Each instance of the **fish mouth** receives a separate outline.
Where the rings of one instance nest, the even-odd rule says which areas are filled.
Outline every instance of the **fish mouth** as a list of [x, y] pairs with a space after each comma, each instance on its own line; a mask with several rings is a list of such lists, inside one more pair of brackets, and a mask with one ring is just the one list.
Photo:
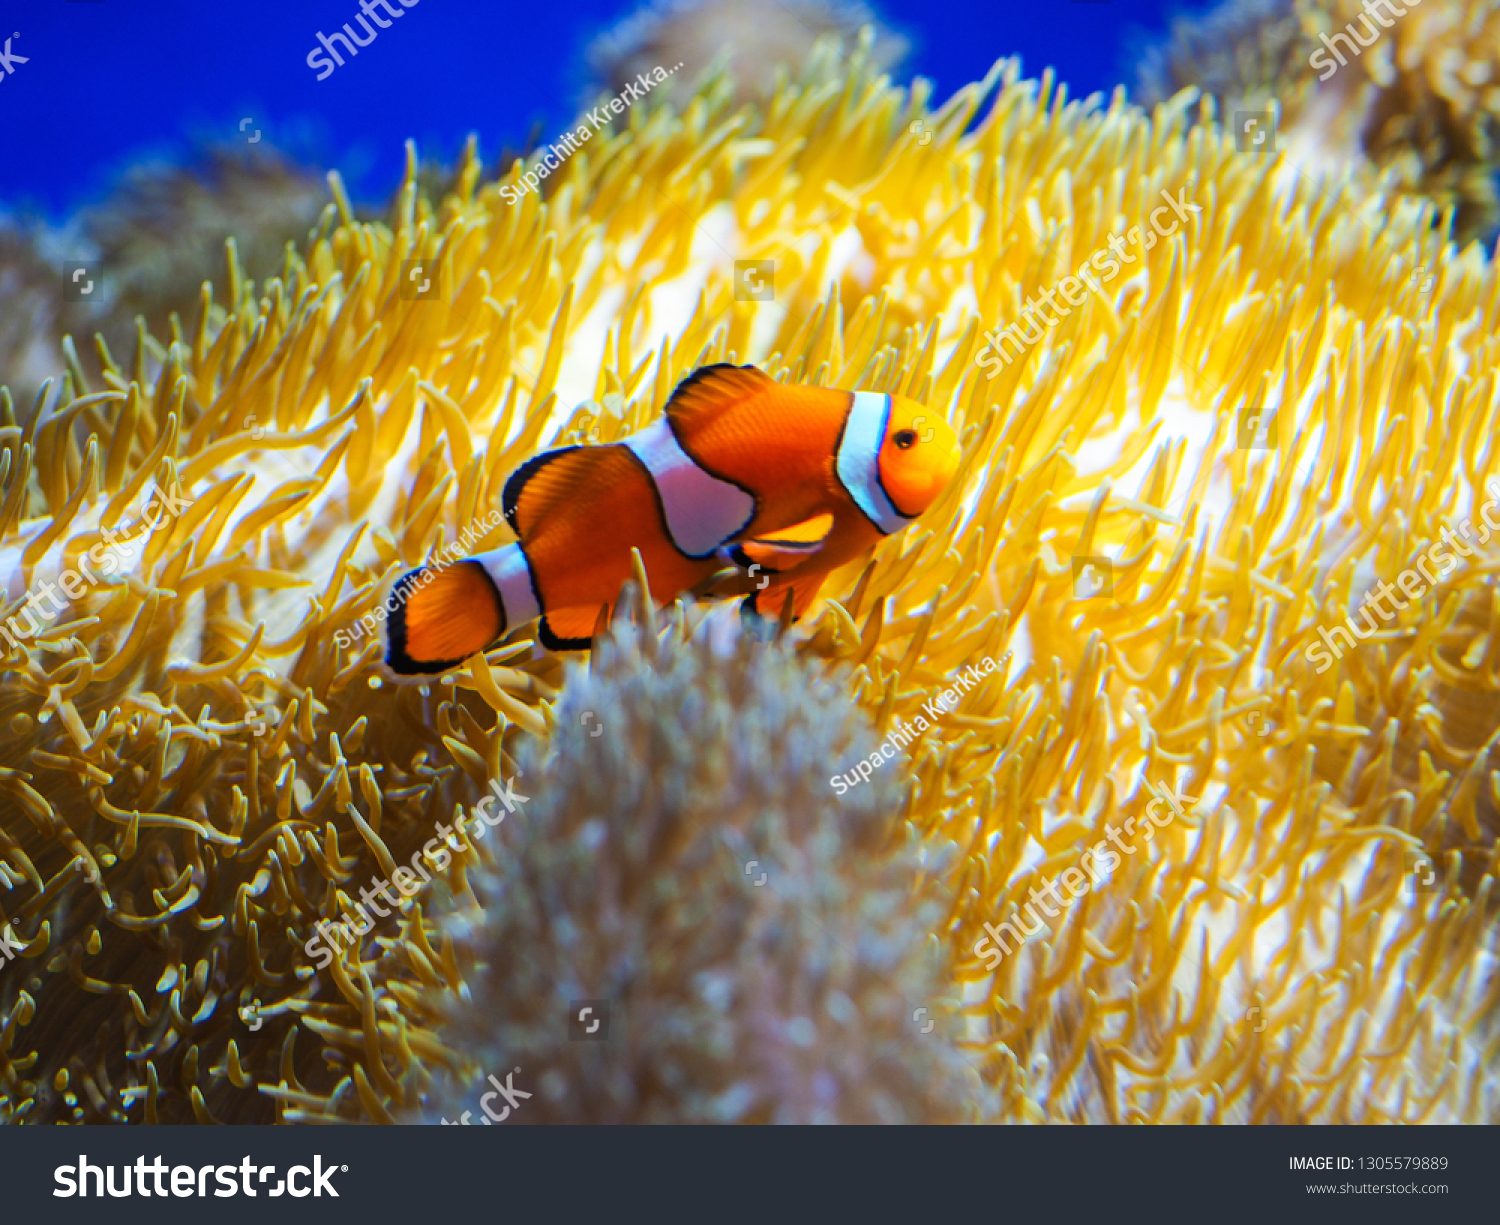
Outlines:
[[[922, 505], [917, 509], [910, 509], [899, 500], [886, 488], [886, 495], [892, 506], [902, 517], [909, 519], [916, 519], [930, 505], [936, 494], [922, 494]], [[884, 490], [884, 482], [881, 486]]]

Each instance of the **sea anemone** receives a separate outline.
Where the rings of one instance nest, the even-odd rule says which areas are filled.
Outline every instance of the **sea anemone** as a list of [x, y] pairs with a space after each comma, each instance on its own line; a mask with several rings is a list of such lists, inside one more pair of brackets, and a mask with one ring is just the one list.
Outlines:
[[[530, 803], [478, 846], [484, 865], [467, 876], [479, 904], [449, 921], [468, 990], [456, 998], [445, 983], [421, 994], [448, 1044], [463, 1052], [463, 1072], [434, 1095], [433, 1111], [456, 1120], [477, 1108], [486, 1074], [511, 1075], [536, 1098], [515, 1113], [517, 1122], [958, 1122], [984, 1117], [985, 1088], [954, 1040], [963, 1033], [943, 955], [929, 935], [951, 908], [943, 870], [929, 863], [900, 816], [904, 789], [899, 768], [882, 771], [844, 799], [828, 785], [827, 762], [871, 753], [875, 740], [841, 686], [779, 643], [726, 635], [680, 611], [663, 632], [626, 622], [597, 646], [588, 671], [569, 678], [548, 752], [532, 741], [519, 755]], [[577, 1001], [590, 1001], [597, 1015], [576, 1021]]]
[[47, 263], [37, 249], [37, 227], [0, 214], [0, 298], [6, 309], [0, 317], [0, 383], [29, 398], [34, 397], [44, 381], [62, 370], [58, 346], [62, 333], [55, 326], [63, 312], [62, 284], [53, 267]]
[[[1428, 205], [1289, 174], [1279, 158], [1243, 155], [1188, 93], [1151, 111], [1079, 101], [1005, 63], [931, 113], [925, 85], [895, 89], [868, 61], [868, 38], [846, 59], [829, 42], [763, 107], [734, 107], [727, 78], [711, 76], [684, 108], [650, 95], [518, 198], [521, 165], [486, 183], [471, 145], [452, 193], [431, 203], [416, 190], [416, 154], [389, 224], [357, 222], [335, 177], [333, 213], [278, 278], [252, 286], [234, 261], [195, 319], [92, 380], [74, 361], [23, 424], [0, 402], [0, 552], [11, 593], [0, 623], [138, 510], [148, 480], [192, 503], [150, 532], [122, 573], [97, 579], [0, 658], [0, 906], [26, 951], [0, 970], [0, 1109], [23, 1120], [387, 1120], [435, 1105], [445, 1079], [490, 1056], [441, 1019], [479, 969], [459, 956], [487, 930], [537, 930], [574, 912], [544, 892], [478, 916], [470, 875], [531, 871], [463, 850], [345, 954], [318, 965], [308, 945], [370, 879], [387, 878], [553, 731], [578, 681], [522, 627], [433, 687], [373, 687], [378, 642], [353, 631], [393, 575], [466, 531], [478, 549], [509, 539], [492, 515], [505, 475], [555, 437], [610, 442], [657, 416], [676, 381], [704, 362], [753, 360], [778, 379], [913, 395], [960, 429], [965, 461], [951, 488], [917, 525], [835, 576], [790, 640], [888, 736], [901, 719], [904, 792], [884, 843], [933, 858], [959, 847], [931, 933], [946, 948], [967, 1044], [1003, 1120], [1496, 1120], [1493, 870], [1494, 579], [1489, 553], [1475, 553], [1366, 642], [1319, 671], [1309, 649], [1377, 578], [1394, 579], [1445, 526], [1475, 512], [1493, 463], [1498, 280], [1479, 249], [1456, 250]], [[981, 363], [983, 336], [1134, 227], [1131, 259], [1006, 362]], [[1102, 840], [1134, 826], [1130, 852], [996, 962], [982, 944]], [[739, 1045], [673, 1097], [698, 1102], [760, 1074]], [[558, 1061], [560, 1114], [587, 1086], [582, 1052], [536, 1040], [527, 1050]], [[542, 830], [519, 838], [569, 888], [589, 870]], [[699, 880], [693, 862], [629, 851], [656, 888]], [[735, 264], [771, 260], [772, 301], [736, 296]], [[601, 1065], [597, 1102], [650, 1114], [651, 1093], [612, 1085]], [[595, 933], [556, 967], [646, 945]], [[573, 780], [548, 804], [561, 830], [582, 819]], [[1134, 825], [1163, 790], [1183, 799], [1165, 825]], [[658, 982], [689, 982], [695, 964], [666, 948]], [[828, 945], [794, 940], [805, 982]], [[413, 299], [411, 260], [437, 287]], [[1411, 856], [1441, 868], [1419, 889]], [[617, 678], [646, 703], [652, 682]], [[1181, 217], [1158, 240], [1150, 216]]]

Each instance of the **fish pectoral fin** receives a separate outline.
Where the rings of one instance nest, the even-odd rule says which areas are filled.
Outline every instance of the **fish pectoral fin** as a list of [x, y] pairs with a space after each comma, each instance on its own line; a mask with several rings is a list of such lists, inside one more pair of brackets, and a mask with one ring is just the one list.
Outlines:
[[745, 573], [745, 570], [737, 565], [730, 565], [720, 569], [713, 574], [694, 585], [688, 592], [694, 599], [707, 601], [745, 595], [755, 589], [755, 579]]
[[793, 620], [799, 619], [806, 613], [814, 601], [829, 571], [820, 569], [806, 574], [788, 576], [780, 581], [774, 580], [748, 596], [743, 607], [772, 620], [780, 616], [788, 591], [793, 595]]
[[731, 555], [736, 563], [747, 569], [754, 564], [766, 571], [777, 573], [790, 570], [818, 552], [824, 545], [833, 528], [833, 515], [825, 513], [778, 531], [762, 534], [739, 542], [731, 548]]
[[809, 548], [820, 547], [832, 531], [834, 520], [832, 513], [823, 513], [779, 531], [759, 534], [753, 538], [757, 543]]
[[731, 557], [740, 568], [751, 572], [780, 573], [795, 567], [820, 548], [821, 543], [810, 547], [770, 544], [750, 539], [734, 546], [730, 550]]

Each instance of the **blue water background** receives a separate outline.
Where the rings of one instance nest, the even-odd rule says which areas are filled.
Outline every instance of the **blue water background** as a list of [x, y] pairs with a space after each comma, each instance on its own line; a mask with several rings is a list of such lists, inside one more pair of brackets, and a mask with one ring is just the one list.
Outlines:
[[[614, 0], [576, 0], [568, 4], [510, 0], [422, 0], [357, 56], [320, 83], [305, 62], [319, 31], [330, 33], [357, 14], [359, 0], [0, 0], [0, 47], [10, 37], [13, 53], [28, 58], [0, 83], [0, 207], [24, 206], [56, 219], [105, 193], [131, 165], [155, 159], [185, 161], [197, 143], [248, 139], [253, 133], [313, 164], [340, 169], [357, 199], [383, 200], [400, 178], [407, 137], [426, 154], [452, 159], [468, 133], [477, 131], [486, 160], [523, 146], [537, 123], [546, 139], [572, 118], [587, 80], [582, 47], [635, 6]], [[983, 73], [1000, 55], [1020, 55], [1028, 77], [1052, 65], [1074, 96], [1134, 83], [1133, 59], [1143, 38], [1165, 33], [1171, 13], [1196, 7], [1153, 0], [951, 3], [929, 0], [886, 0], [876, 10], [915, 45], [896, 75], [904, 83], [917, 73], [933, 81], [939, 101]]]

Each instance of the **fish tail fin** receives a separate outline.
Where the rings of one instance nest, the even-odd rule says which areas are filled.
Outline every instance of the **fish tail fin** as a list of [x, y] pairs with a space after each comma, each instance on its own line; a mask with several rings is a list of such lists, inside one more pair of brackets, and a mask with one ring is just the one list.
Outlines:
[[440, 673], [458, 665], [499, 638], [506, 631], [504, 608], [498, 591], [482, 564], [468, 560], [441, 567], [424, 566], [407, 572], [396, 583], [387, 598], [386, 643], [385, 665], [397, 676], [420, 676]]

